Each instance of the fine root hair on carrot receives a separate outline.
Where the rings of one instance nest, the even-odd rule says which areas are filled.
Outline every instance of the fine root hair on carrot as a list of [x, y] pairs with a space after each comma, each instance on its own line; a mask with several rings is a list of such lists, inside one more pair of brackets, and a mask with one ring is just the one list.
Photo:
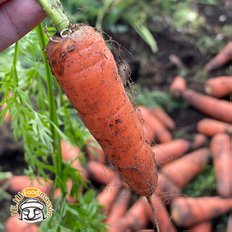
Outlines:
[[146, 197], [148, 202], [150, 206], [152, 211], [153, 217], [154, 222], [153, 222], [157, 232], [160, 232], [160, 229], [156, 214], [156, 211], [151, 199], [151, 195], [150, 197]]

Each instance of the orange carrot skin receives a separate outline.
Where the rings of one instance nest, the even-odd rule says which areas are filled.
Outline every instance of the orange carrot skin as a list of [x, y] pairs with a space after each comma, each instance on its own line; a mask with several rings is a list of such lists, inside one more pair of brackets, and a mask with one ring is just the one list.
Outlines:
[[232, 170], [231, 172], [232, 164], [232, 153], [231, 146], [232, 140], [229, 135], [225, 134], [217, 134], [212, 138], [210, 147], [211, 149], [211, 153], [213, 157], [216, 177], [217, 183], [217, 190], [219, 194], [223, 197], [232, 197]]
[[162, 167], [163, 166], [169, 162], [178, 158], [181, 156], [190, 149], [191, 145], [192, 144], [188, 141], [183, 139], [178, 139], [165, 143], [156, 145], [152, 147], [154, 153], [156, 158], [157, 165]]
[[180, 76], [176, 76], [173, 80], [170, 86], [170, 91], [171, 95], [175, 98], [180, 98], [185, 90], [187, 89], [186, 82], [184, 78]]
[[172, 180], [179, 188], [182, 188], [188, 184], [193, 178], [195, 176], [203, 170], [205, 166], [208, 162], [210, 158], [210, 150], [207, 148], [203, 148], [194, 151], [178, 159], [171, 162], [166, 165], [161, 169], [161, 173], [162, 173]]
[[205, 221], [207, 222], [203, 222], [189, 228], [189, 231], [194, 232], [212, 232], [212, 225], [210, 221]]
[[226, 64], [230, 61], [232, 60], [232, 42], [230, 42], [212, 59], [205, 65], [205, 70], [208, 72], [210, 72], [221, 67]]
[[[154, 193], [151, 197], [151, 199], [152, 203], [156, 210], [156, 215], [160, 231], [165, 232], [175, 232], [177, 231], [172, 223], [168, 213], [164, 205], [159, 197], [155, 194]], [[148, 203], [146, 205], [146, 211], [149, 219], [152, 223], [154, 220], [154, 216]]]
[[143, 195], [150, 196], [154, 191], [156, 186], [157, 180], [155, 160], [150, 146], [145, 141], [142, 126], [129, 99], [126, 94], [123, 84], [118, 74], [116, 63], [111, 52], [107, 47], [100, 33], [91, 27], [83, 24], [73, 25], [73, 33], [63, 38], [55, 36], [56, 42], [50, 41], [46, 49], [49, 62], [53, 72], [62, 88], [78, 112], [80, 117], [86, 126], [101, 146], [109, 158], [110, 162], [116, 167], [123, 179], [127, 182], [131, 189], [139, 195]]
[[225, 133], [232, 134], [232, 125], [229, 123], [227, 123], [213, 119], [206, 118], [201, 120], [197, 123], [197, 128], [198, 132], [202, 133], [208, 136], [213, 136], [220, 133]]
[[232, 94], [232, 77], [230, 76], [219, 76], [221, 77], [216, 77], [208, 79], [205, 84], [205, 92], [210, 95], [216, 97], [220, 97], [218, 98]]
[[218, 197], [201, 197], [197, 198], [185, 197], [180, 197], [175, 199], [174, 199], [171, 205], [171, 211], [172, 217], [175, 223], [179, 226], [188, 227], [204, 221], [210, 220], [219, 216], [227, 212], [232, 209], [232, 199], [225, 199]]
[[193, 90], [187, 89], [183, 94], [184, 99], [192, 106], [201, 111], [201, 112], [214, 118], [222, 121], [232, 123], [232, 103], [224, 100], [220, 100], [213, 98], [214, 97], [204, 95]]

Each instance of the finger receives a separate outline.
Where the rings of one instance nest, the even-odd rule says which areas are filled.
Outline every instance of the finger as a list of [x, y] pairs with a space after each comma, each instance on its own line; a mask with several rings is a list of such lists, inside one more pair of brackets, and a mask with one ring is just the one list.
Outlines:
[[9, 0], [0, 6], [0, 39], [1, 37], [0, 44], [0, 51], [4, 50], [4, 49], [15, 42], [31, 30], [45, 18], [45, 13], [37, 2], [36, 0]]

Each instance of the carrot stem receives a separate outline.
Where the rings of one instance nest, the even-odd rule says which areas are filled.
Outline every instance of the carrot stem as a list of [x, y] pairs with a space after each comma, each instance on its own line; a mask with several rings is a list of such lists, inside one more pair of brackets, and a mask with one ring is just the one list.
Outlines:
[[60, 1], [61, 0], [38, 0], [38, 1], [51, 20], [55, 27], [57, 31], [58, 32], [60, 33], [65, 29], [69, 28], [70, 24], [70, 21], [68, 17], [64, 11], [63, 7]]
[[160, 230], [158, 222], [156, 215], [155, 209], [153, 204], [151, 200], [151, 197], [147, 197], [147, 200], [151, 208], [154, 219], [154, 222], [156, 229], [157, 232], [160, 232]]

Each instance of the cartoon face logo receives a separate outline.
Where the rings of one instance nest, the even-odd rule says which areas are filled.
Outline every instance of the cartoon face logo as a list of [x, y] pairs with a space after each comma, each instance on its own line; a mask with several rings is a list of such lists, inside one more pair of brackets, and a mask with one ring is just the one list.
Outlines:
[[26, 222], [31, 223], [42, 221], [46, 218], [44, 213], [45, 205], [37, 199], [35, 198], [31, 198], [26, 200], [19, 206], [20, 212], [19, 219]]

